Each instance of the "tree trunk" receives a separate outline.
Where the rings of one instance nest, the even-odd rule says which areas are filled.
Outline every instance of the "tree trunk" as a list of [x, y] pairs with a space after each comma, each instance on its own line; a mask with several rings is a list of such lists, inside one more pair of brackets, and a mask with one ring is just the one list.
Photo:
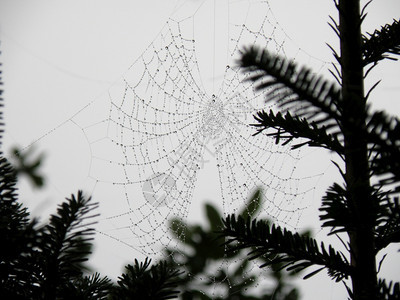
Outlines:
[[342, 78], [343, 114], [343, 128], [345, 148], [346, 178], [349, 204], [352, 209], [355, 227], [349, 234], [351, 253], [351, 263], [355, 270], [352, 279], [353, 292], [355, 300], [377, 299], [377, 281], [374, 238], [374, 224], [375, 214], [369, 178], [369, 172], [366, 137], [366, 103], [364, 95], [364, 84], [361, 39], [361, 29], [360, 0], [339, 0], [339, 22]]

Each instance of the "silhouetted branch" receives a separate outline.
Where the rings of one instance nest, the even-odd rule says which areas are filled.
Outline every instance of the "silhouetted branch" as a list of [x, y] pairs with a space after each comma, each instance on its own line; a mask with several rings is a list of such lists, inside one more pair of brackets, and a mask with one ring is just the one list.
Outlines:
[[341, 232], [348, 232], [354, 230], [356, 221], [354, 218], [355, 208], [351, 206], [351, 202], [348, 201], [348, 195], [347, 188], [340, 185], [335, 182], [327, 191], [322, 200], [322, 205], [319, 210], [325, 214], [320, 214], [320, 220], [323, 221], [322, 227], [331, 227], [330, 234], [335, 234]]
[[112, 299], [152, 299], [159, 300], [176, 298], [179, 293], [180, 292], [174, 289], [178, 286], [180, 271], [173, 269], [164, 261], [161, 262], [149, 268], [151, 262], [152, 261], [146, 258], [145, 262], [139, 263], [135, 258], [135, 265], [128, 265], [125, 267], [126, 271], [122, 275], [117, 283], [118, 285], [114, 290], [112, 294]]
[[65, 287], [61, 290], [62, 298], [65, 299], [94, 300], [104, 300], [109, 299], [109, 292], [113, 286], [110, 279], [106, 277], [101, 277], [99, 273], [96, 273], [90, 276], [80, 277], [75, 280], [67, 282]]
[[39, 283], [41, 287], [50, 298], [55, 296], [61, 287], [71, 280], [82, 275], [83, 262], [87, 261], [87, 257], [91, 252], [91, 241], [93, 240], [94, 228], [90, 228], [95, 222], [90, 220], [97, 216], [89, 213], [98, 207], [98, 203], [90, 203], [91, 198], [86, 198], [80, 190], [76, 196], [72, 195], [67, 201], [62, 203], [57, 210], [57, 214], [50, 217], [49, 224], [44, 227], [42, 231], [41, 253], [38, 256], [40, 265], [36, 275], [39, 279]]
[[277, 103], [279, 108], [284, 112], [289, 112], [293, 115], [303, 118], [318, 125], [322, 125], [338, 131], [340, 127], [341, 113], [341, 99], [340, 90], [333, 84], [313, 74], [309, 69], [303, 68], [298, 70], [296, 64], [285, 58], [278, 56], [271, 56], [267, 50], [261, 50], [255, 47], [245, 49], [239, 62], [244, 71], [249, 73], [247, 80], [254, 82], [257, 90], [266, 90], [266, 101]]
[[400, 243], [400, 203], [399, 198], [395, 197], [394, 198], [386, 197], [381, 202], [379, 209], [377, 223], [375, 242], [376, 252], [378, 252], [387, 246], [392, 243]]
[[378, 283], [379, 295], [379, 300], [399, 300], [400, 298], [400, 284], [399, 282], [395, 282], [390, 281], [388, 285], [384, 279], [379, 279]]
[[[284, 139], [283, 146], [294, 139], [303, 138], [307, 140], [293, 145], [292, 150], [306, 145], [314, 147], [322, 147], [335, 152], [341, 156], [344, 152], [343, 146], [336, 136], [336, 135], [327, 133], [330, 128], [323, 126], [319, 126], [314, 122], [309, 123], [305, 118], [293, 117], [288, 111], [284, 117], [280, 112], [276, 114], [270, 109], [270, 112], [260, 111], [254, 117], [258, 124], [253, 124], [251, 125], [258, 128], [256, 135], [266, 130], [268, 136], [274, 137], [277, 144]], [[276, 131], [270, 132], [267, 131], [273, 129]]]
[[352, 269], [347, 260], [342, 253], [335, 250], [330, 246], [328, 252], [325, 248], [325, 245], [321, 242], [320, 248], [316, 240], [306, 236], [301, 236], [297, 233], [293, 233], [287, 230], [275, 225], [270, 226], [265, 220], [245, 220], [241, 217], [236, 218], [233, 214], [223, 219], [224, 227], [220, 235], [229, 237], [225, 244], [232, 245], [230, 251], [248, 248], [254, 249], [248, 255], [250, 260], [261, 257], [267, 262], [259, 267], [271, 265], [281, 264], [280, 269], [300, 271], [311, 266], [317, 265], [323, 266], [303, 277], [308, 278], [326, 268], [329, 275], [337, 281], [339, 281], [351, 275]]
[[368, 33], [369, 37], [363, 36], [363, 43], [362, 45], [364, 66], [371, 63], [377, 64], [381, 60], [385, 59], [398, 60], [392, 55], [400, 55], [400, 20], [394, 20], [392, 24], [387, 24], [379, 30], [375, 30], [373, 34], [369, 34]]
[[380, 176], [380, 185], [392, 185], [400, 182], [400, 121], [394, 117], [389, 117], [385, 112], [379, 111], [372, 114], [367, 122], [367, 127], [368, 135], [366, 136], [369, 146], [369, 150], [371, 175]]

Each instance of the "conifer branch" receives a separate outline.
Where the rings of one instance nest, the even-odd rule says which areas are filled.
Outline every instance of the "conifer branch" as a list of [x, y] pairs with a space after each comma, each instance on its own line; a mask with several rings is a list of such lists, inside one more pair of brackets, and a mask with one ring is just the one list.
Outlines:
[[303, 277], [308, 278], [314, 275], [323, 269], [327, 269], [329, 276], [338, 281], [347, 278], [351, 275], [352, 269], [344, 255], [330, 246], [327, 252], [324, 243], [321, 243], [320, 248], [316, 240], [306, 236], [301, 236], [297, 233], [293, 233], [287, 230], [275, 225], [270, 226], [265, 220], [245, 220], [241, 217], [236, 218], [233, 214], [223, 219], [224, 227], [220, 235], [228, 237], [226, 245], [230, 245], [232, 251], [248, 248], [254, 249], [248, 255], [250, 260], [262, 257], [266, 262], [259, 267], [281, 264], [280, 269], [299, 271], [315, 265], [323, 266]]
[[382, 300], [399, 300], [400, 298], [400, 283], [398, 282], [394, 282], [390, 281], [388, 285], [384, 279], [379, 279], [378, 283], [379, 299]]
[[[307, 141], [293, 144], [292, 149], [295, 149], [307, 145], [313, 147], [322, 147], [330, 150], [342, 155], [344, 150], [344, 147], [338, 139], [336, 134], [332, 134], [328, 133], [329, 128], [325, 126], [319, 126], [314, 122], [309, 123], [305, 118], [294, 117], [288, 112], [283, 116], [279, 111], [276, 115], [271, 109], [270, 112], [260, 111], [254, 117], [258, 124], [252, 124], [252, 126], [259, 128], [254, 135], [256, 135], [266, 130], [267, 134], [265, 135], [274, 137], [277, 145], [282, 140], [284, 140], [283, 145], [290, 143], [293, 139], [302, 138], [306, 139]], [[270, 132], [272, 128], [276, 131]]]
[[[0, 210], [4, 209], [7, 205], [22, 206], [19, 204], [17, 204], [17, 199], [18, 197], [16, 185], [17, 179], [15, 175], [15, 172], [11, 165], [6, 158], [0, 156], [0, 201], [1, 205]], [[26, 211], [23, 215], [24, 223], [26, 223], [29, 215]], [[23, 220], [18, 220], [19, 223]], [[3, 214], [6, 215], [6, 213]]]
[[96, 223], [90, 220], [97, 216], [89, 213], [98, 207], [98, 203], [90, 203], [91, 198], [85, 198], [81, 190], [76, 197], [73, 195], [59, 206], [57, 210], [57, 214], [50, 217], [49, 224], [44, 227], [42, 231], [42, 243], [41, 247], [42, 251], [39, 255], [39, 262], [41, 267], [37, 275], [40, 280], [40, 284], [49, 297], [53, 297], [59, 292], [58, 288], [64, 285], [73, 278], [77, 278], [82, 275], [83, 263], [87, 260], [87, 256], [91, 253], [91, 240], [93, 240], [94, 228], [87, 227]]
[[355, 211], [355, 207], [351, 207], [351, 203], [348, 199], [348, 195], [347, 188], [340, 185], [335, 182], [327, 191], [322, 200], [322, 205], [319, 210], [325, 214], [320, 214], [320, 220], [323, 221], [322, 227], [331, 227], [330, 234], [335, 234], [341, 232], [348, 232], [354, 230], [355, 226], [355, 221], [353, 217]]
[[36, 245], [36, 241], [38, 237], [36, 226], [36, 220], [30, 220], [28, 210], [17, 201], [16, 175], [14, 170], [6, 158], [0, 156], [0, 235], [2, 238], [2, 244], [0, 248], [0, 295], [6, 298], [13, 299], [29, 299], [31, 290], [26, 287], [33, 286], [34, 279], [29, 267], [32, 267], [32, 255], [33, 249]]
[[393, 184], [397, 185], [400, 181], [400, 120], [394, 117], [389, 117], [384, 111], [378, 111], [371, 115], [367, 123], [367, 139], [369, 146], [370, 165], [371, 175], [380, 177], [379, 185], [386, 185], [392, 187], [392, 192], [396, 192], [400, 189], [397, 187], [393, 188]]
[[65, 287], [61, 291], [63, 299], [74, 299], [97, 300], [105, 300], [109, 299], [108, 295], [113, 285], [112, 284], [110, 279], [106, 277], [100, 277], [100, 273], [96, 273], [90, 276], [80, 277], [75, 280], [67, 282]]
[[254, 46], [245, 50], [240, 61], [240, 65], [249, 75], [247, 80], [254, 82], [256, 90], [266, 90], [266, 102], [275, 102], [282, 112], [286, 113], [284, 117], [279, 113], [275, 115], [271, 110], [269, 114], [264, 111], [259, 112], [255, 118], [258, 124], [251, 124], [258, 128], [258, 133], [271, 127], [277, 131], [266, 134], [275, 137], [277, 143], [283, 138], [287, 143], [296, 138], [304, 138], [308, 141], [293, 145], [293, 149], [304, 145], [324, 147], [341, 155], [343, 151], [341, 130], [341, 101], [340, 90], [333, 84], [313, 75], [311, 71], [305, 68], [299, 70], [294, 63], [279, 56], [272, 56], [265, 50], [260, 50]]
[[377, 225], [375, 233], [375, 241], [376, 253], [387, 246], [392, 243], [400, 243], [400, 203], [399, 198], [395, 197], [392, 198], [388, 197], [384, 197], [379, 206], [377, 222]]
[[272, 102], [277, 103], [281, 111], [288, 112], [295, 116], [305, 118], [310, 122], [314, 122], [319, 125], [324, 125], [328, 127], [340, 127], [341, 111], [341, 101], [340, 90], [333, 84], [315, 75], [307, 68], [298, 69], [295, 63], [279, 56], [271, 56], [267, 50], [261, 50], [256, 47], [250, 47], [243, 53], [239, 62], [244, 71], [249, 73], [247, 80], [254, 82], [256, 90], [266, 89], [266, 102]]
[[179, 293], [180, 292], [174, 289], [178, 286], [179, 280], [179, 276], [182, 272], [172, 269], [164, 260], [150, 268], [149, 268], [151, 261], [147, 257], [145, 261], [140, 263], [135, 258], [135, 265], [128, 265], [125, 267], [126, 271], [122, 275], [117, 283], [118, 285], [113, 291], [111, 299], [155, 299], [160, 300], [176, 298]]
[[376, 64], [381, 60], [385, 59], [398, 60], [392, 55], [400, 55], [400, 20], [394, 20], [392, 24], [387, 24], [379, 30], [375, 30], [374, 33], [370, 34], [368, 32], [369, 37], [363, 35], [363, 46], [362, 44], [364, 66], [371, 63]]

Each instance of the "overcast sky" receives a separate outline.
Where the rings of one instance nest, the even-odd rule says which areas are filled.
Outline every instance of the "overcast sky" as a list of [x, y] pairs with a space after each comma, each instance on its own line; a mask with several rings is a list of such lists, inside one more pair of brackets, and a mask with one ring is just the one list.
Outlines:
[[[198, 50], [200, 58], [209, 56], [213, 49], [204, 45], [213, 43], [212, 35], [216, 32], [222, 32], [227, 11], [223, 8], [229, 3], [246, 1], [219, 1], [214, 11], [214, 2], [210, 0], [138, 0], [122, 1], [88, 0], [70, 1], [35, 0], [0, 0], [0, 45], [4, 87], [6, 130], [4, 148], [14, 145], [26, 146], [40, 138], [35, 148], [48, 154], [44, 172], [51, 175], [46, 191], [31, 193], [29, 186], [23, 183], [20, 188], [22, 196], [37, 214], [54, 211], [55, 204], [87, 181], [87, 171], [74, 171], [88, 169], [89, 156], [84, 136], [75, 133], [76, 129], [67, 121], [83, 107], [105, 94], [111, 85], [122, 76], [135, 60], [156, 37], [169, 17], [177, 18], [195, 15], [195, 30], [203, 31], [204, 41]], [[291, 48], [298, 46], [305, 54], [298, 58], [303, 62], [327, 67], [323, 62], [331, 61], [332, 57], [326, 42], [337, 48], [337, 40], [327, 24], [329, 14], [336, 18], [331, 0], [269, 0], [273, 15], [287, 36]], [[378, 79], [385, 78], [374, 94], [373, 106], [388, 109], [392, 114], [400, 115], [400, 106], [395, 101], [399, 94], [400, 66], [398, 62], [383, 62], [366, 83], [370, 85]], [[368, 32], [400, 16], [400, 0], [381, 0], [371, 3], [365, 27]], [[317, 281], [308, 280], [305, 286], [305, 299], [338, 299], [344, 298], [345, 290], [319, 275]], [[105, 249], [99, 257], [115, 257], [99, 268], [103, 273], [108, 271], [113, 277], [122, 270], [117, 264], [131, 258], [129, 251], [116, 253], [111, 249]], [[209, 68], [203, 67], [203, 81], [212, 85], [212, 77], [221, 78], [224, 70], [218, 66], [219, 59], [209, 58], [217, 67]], [[210, 199], [219, 197], [217, 192], [204, 189], [195, 196]], [[70, 156], [67, 163], [55, 153], [63, 153], [68, 152]], [[201, 200], [192, 205], [193, 212], [201, 210]], [[202, 174], [217, 181], [217, 174]], [[219, 41], [216, 47], [224, 47], [223, 42]], [[328, 167], [330, 161], [320, 163]], [[68, 181], [62, 173], [69, 173]], [[203, 219], [201, 214], [197, 214], [199, 220]], [[319, 287], [312, 292], [317, 282]], [[321, 181], [330, 181], [324, 177]], [[57, 173], [53, 170], [64, 170]]]

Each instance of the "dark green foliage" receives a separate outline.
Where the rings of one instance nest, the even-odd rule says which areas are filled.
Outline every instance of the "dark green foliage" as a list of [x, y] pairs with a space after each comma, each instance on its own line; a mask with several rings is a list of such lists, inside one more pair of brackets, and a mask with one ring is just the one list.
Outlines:
[[254, 47], [245, 50], [245, 51], [239, 63], [245, 72], [251, 73], [247, 80], [254, 82], [257, 90], [267, 90], [266, 101], [277, 103], [281, 111], [290, 111], [295, 115], [302, 118], [306, 118], [310, 122], [314, 122], [319, 125], [323, 125], [339, 134], [338, 127], [341, 117], [341, 99], [340, 90], [333, 84], [313, 74], [311, 70], [304, 68], [298, 70], [295, 63], [279, 56], [271, 56], [268, 51]]
[[25, 176], [30, 180], [34, 187], [40, 188], [44, 186], [45, 181], [44, 177], [40, 172], [40, 168], [43, 162], [44, 156], [43, 154], [38, 155], [37, 157], [33, 157], [34, 153], [34, 148], [32, 147], [25, 151], [16, 147], [11, 150], [11, 156], [13, 164], [13, 167], [18, 177]]
[[400, 202], [398, 197], [391, 198], [387, 197], [381, 202], [380, 209], [379, 217], [377, 220], [375, 247], [377, 252], [384, 248], [392, 243], [400, 243]]
[[[247, 262], [235, 266], [235, 270], [228, 272], [227, 268], [221, 267], [224, 261], [228, 260], [232, 263], [238, 257], [238, 253], [225, 254], [224, 247], [220, 246], [224, 241], [219, 239], [216, 231], [221, 229], [222, 225], [220, 213], [210, 204], [206, 204], [205, 208], [209, 226], [207, 229], [199, 225], [189, 225], [178, 219], [171, 220], [171, 229], [177, 239], [183, 242], [186, 247], [182, 249], [167, 249], [167, 255], [170, 265], [182, 265], [181, 269], [185, 271], [181, 276], [181, 283], [179, 288], [182, 290], [182, 299], [214, 299], [215, 296], [210, 294], [209, 289], [217, 281], [220, 287], [229, 295], [223, 298], [218, 299], [230, 299], [234, 295], [242, 299], [254, 299], [243, 294], [246, 288], [250, 288], [254, 283], [255, 277], [244, 272], [248, 269]], [[189, 246], [189, 251], [185, 249]]]
[[177, 297], [179, 291], [175, 290], [179, 282], [179, 275], [182, 273], [170, 267], [166, 262], [162, 261], [155, 265], [149, 268], [151, 262], [152, 261], [146, 258], [145, 262], [140, 263], [135, 259], [135, 265], [127, 265], [125, 268], [126, 270], [119, 279], [116, 286], [111, 293], [111, 299], [142, 299], [155, 300], [172, 299]]
[[84, 300], [102, 300], [109, 299], [109, 292], [113, 285], [112, 286], [111, 280], [106, 277], [101, 277], [99, 273], [96, 273], [90, 276], [79, 277], [72, 281], [68, 281], [65, 286], [62, 290], [60, 294], [63, 296], [59, 297], [65, 299]]
[[32, 284], [33, 280], [29, 268], [25, 268], [30, 264], [32, 256], [32, 248], [36, 243], [38, 235], [35, 225], [36, 221], [30, 221], [27, 209], [17, 202], [16, 181], [15, 172], [5, 158], [1, 157], [0, 160], [0, 235], [1, 239], [0, 256], [0, 294], [6, 295], [10, 294], [14, 295], [14, 291], [19, 291], [21, 296], [25, 295], [25, 291], [26, 283]]
[[[335, 4], [339, 12], [339, 25], [331, 17], [332, 27], [340, 39], [340, 55], [331, 47], [341, 70], [334, 66], [336, 72], [331, 72], [342, 87], [338, 88], [305, 68], [298, 68], [294, 62], [288, 59], [270, 54], [266, 51], [253, 47], [245, 49], [239, 62], [240, 66], [248, 75], [247, 80], [252, 81], [256, 89], [265, 91], [266, 101], [276, 103], [279, 111], [259, 111], [255, 117], [257, 134], [265, 134], [266, 138], [273, 137], [276, 143], [291, 144], [294, 149], [305, 145], [324, 148], [336, 154], [340, 162], [333, 162], [343, 179], [343, 183], [333, 183], [323, 197], [320, 218], [323, 227], [331, 228], [330, 234], [335, 234], [349, 252], [345, 255], [329, 246], [328, 251], [322, 242], [319, 247], [316, 240], [298, 235], [280, 227], [272, 226], [262, 220], [251, 220], [231, 215], [225, 218], [222, 234], [228, 238], [226, 244], [233, 244], [233, 250], [248, 249], [250, 259], [263, 257], [266, 261], [262, 266], [278, 264], [282, 269], [299, 270], [316, 265], [316, 270], [306, 276], [311, 276], [326, 268], [329, 275], [338, 282], [351, 276], [353, 288], [347, 288], [351, 299], [396, 299], [400, 297], [399, 283], [387, 283], [377, 278], [376, 254], [391, 243], [400, 243], [400, 205], [399, 201], [400, 185], [400, 120], [383, 112], [371, 112], [367, 100], [377, 83], [364, 95], [364, 78], [378, 62], [384, 59], [395, 60], [394, 55], [400, 55], [400, 22], [396, 21], [377, 30], [367, 38], [361, 34], [361, 25], [366, 15], [360, 8], [359, 1], [337, 0]], [[347, 234], [348, 244], [343, 243], [341, 234]], [[363, 67], [369, 64], [373, 64], [365, 73]]]
[[284, 116], [279, 112], [275, 114], [271, 109], [269, 113], [262, 111], [258, 112], [254, 118], [258, 123], [251, 125], [260, 128], [255, 135], [262, 132], [267, 128], [276, 130], [273, 132], [265, 135], [274, 137], [277, 144], [284, 140], [283, 145], [285, 145], [291, 142], [296, 138], [303, 138], [308, 141], [297, 143], [292, 145], [292, 150], [306, 145], [316, 147], [323, 147], [335, 152], [342, 153], [344, 148], [335, 135], [327, 133], [325, 127], [319, 127], [315, 122], [309, 123], [306, 120], [296, 116], [294, 118], [288, 111]]
[[334, 234], [345, 231], [354, 230], [355, 224], [354, 225], [355, 220], [352, 218], [355, 208], [350, 205], [352, 204], [347, 202], [347, 189], [336, 183], [327, 190], [326, 195], [322, 199], [322, 205], [320, 211], [325, 213], [320, 215], [320, 220], [323, 221], [322, 227], [331, 227], [330, 234]]
[[[91, 242], [94, 229], [85, 227], [94, 224], [86, 221], [94, 217], [90, 212], [98, 205], [89, 203], [91, 198], [86, 199], [80, 191], [76, 198], [74, 195], [60, 206], [56, 215], [51, 216], [49, 224], [41, 227], [35, 226], [35, 222], [29, 222], [26, 209], [21, 209], [21, 205], [17, 203], [14, 193], [16, 189], [12, 188], [10, 193], [12, 201], [3, 196], [1, 202], [2, 214], [1, 237], [6, 247], [2, 247], [1, 264], [1, 289], [14, 297], [22, 297], [34, 299], [47, 299], [62, 298], [69, 291], [69, 287], [78, 288], [75, 284], [71, 285], [71, 282], [79, 282], [83, 274], [84, 267], [83, 263], [91, 252]], [[1, 165], [0, 171], [8, 170], [9, 174], [16, 174], [6, 165]], [[6, 176], [0, 179], [3, 187], [9, 181]], [[8, 207], [14, 207], [14, 210], [3, 210]]]
[[[176, 249], [167, 249], [168, 262], [173, 266], [180, 265], [180, 269], [186, 272], [180, 276], [181, 282], [179, 288], [182, 292], [180, 299], [199, 299], [203, 300], [216, 299], [236, 299], [245, 300], [268, 299], [297, 300], [299, 295], [298, 290], [289, 283], [290, 277], [298, 274], [281, 271], [279, 268], [274, 268], [270, 271], [265, 270], [264, 275], [270, 278], [272, 287], [264, 290], [257, 296], [252, 296], [251, 289], [260, 281], [251, 270], [252, 266], [250, 262], [242, 259], [244, 251], [232, 251], [226, 252], [223, 246], [224, 240], [219, 237], [219, 232], [223, 226], [221, 213], [211, 204], [205, 204], [205, 210], [208, 222], [208, 227], [197, 225], [190, 225], [178, 219], [171, 220], [171, 229], [176, 238], [183, 242], [183, 246]], [[261, 190], [257, 189], [251, 196], [239, 213], [244, 218], [250, 218], [257, 214], [261, 207]], [[259, 263], [265, 263], [264, 259], [260, 256]], [[214, 292], [217, 285], [219, 293]]]
[[387, 285], [385, 280], [379, 280], [378, 283], [379, 292], [380, 296], [379, 300], [399, 300], [400, 298], [400, 285], [398, 282], [396, 283], [391, 282]]
[[36, 254], [38, 261], [38, 268], [35, 275], [38, 280], [38, 284], [44, 292], [50, 298], [57, 296], [62, 296], [61, 292], [66, 284], [72, 279], [78, 278], [82, 276], [83, 263], [88, 260], [88, 256], [91, 252], [91, 241], [93, 240], [94, 228], [89, 227], [95, 223], [91, 220], [97, 216], [90, 213], [99, 205], [90, 202], [90, 198], [86, 198], [80, 190], [77, 196], [73, 195], [65, 202], [61, 204], [57, 210], [57, 214], [50, 217], [49, 224], [41, 228], [39, 245], [40, 249]]
[[393, 188], [392, 184], [397, 184], [400, 180], [400, 151], [399, 147], [400, 141], [400, 120], [395, 117], [390, 117], [387, 113], [380, 111], [371, 114], [368, 118], [366, 126], [368, 131], [367, 139], [369, 146], [370, 168], [371, 176], [377, 176], [379, 179], [379, 186], [386, 185], [394, 192], [400, 191], [400, 189], [397, 185]]
[[253, 249], [248, 255], [250, 260], [262, 257], [266, 262], [259, 267], [280, 264], [281, 269], [285, 268], [289, 271], [300, 271], [311, 266], [318, 265], [323, 266], [305, 276], [307, 278], [326, 268], [328, 269], [328, 274], [337, 281], [348, 278], [352, 269], [344, 255], [340, 252], [336, 251], [330, 246], [327, 252], [322, 241], [319, 248], [317, 241], [307, 236], [301, 236], [297, 233], [293, 233], [287, 230], [275, 225], [270, 226], [265, 220], [246, 220], [239, 216], [237, 219], [233, 214], [224, 220], [224, 228], [223, 235], [230, 236], [226, 243], [228, 245], [237, 242], [231, 247], [231, 251], [247, 248]]
[[339, 108], [341, 101], [340, 93], [337, 87], [312, 74], [310, 70], [304, 68], [298, 71], [294, 63], [278, 56], [271, 56], [266, 50], [262, 50], [252, 46], [244, 53], [239, 65], [251, 74], [247, 80], [254, 81], [256, 89], [267, 89], [266, 102], [276, 102], [285, 115], [280, 112], [275, 114], [272, 110], [268, 113], [264, 111], [257, 112], [255, 119], [258, 123], [252, 125], [259, 128], [258, 134], [267, 129], [275, 129], [275, 131], [266, 135], [276, 137], [276, 142], [279, 143], [281, 139], [285, 140], [284, 145], [296, 138], [303, 138], [308, 141], [293, 145], [293, 149], [305, 145], [324, 147], [338, 153], [343, 153], [342, 137], [339, 130], [341, 123], [341, 114]]
[[29, 214], [26, 209], [22, 207], [22, 205], [17, 202], [17, 194], [15, 184], [16, 186], [16, 179], [14, 171], [11, 166], [5, 158], [1, 157], [0, 160], [0, 198], [1, 204], [0, 208], [1, 220], [1, 229], [5, 231], [13, 229], [17, 230], [21, 230], [28, 225], [29, 221]]
[[363, 60], [365, 65], [372, 63], [376, 64], [379, 61], [385, 59], [396, 59], [389, 54], [400, 55], [400, 24], [399, 20], [393, 20], [393, 23], [384, 25], [380, 30], [375, 30], [373, 34], [368, 34], [368, 37], [363, 35], [363, 42], [362, 46], [363, 54]]
[[91, 203], [91, 199], [85, 197], [81, 191], [73, 195], [59, 206], [56, 214], [51, 216], [48, 224], [40, 227], [34, 221], [30, 221], [28, 212], [17, 201], [15, 172], [5, 158], [0, 158], [0, 236], [2, 243], [0, 250], [0, 295], [5, 299], [100, 299], [154, 299], [170, 299], [175, 298], [179, 292], [175, 289], [178, 283], [180, 272], [168, 266], [166, 262], [161, 262], [147, 270], [150, 260], [140, 264], [135, 260], [135, 266], [127, 265], [125, 274], [122, 275], [115, 288], [108, 277], [102, 277], [97, 273], [90, 276], [84, 274], [88, 269], [84, 264], [90, 255], [94, 231], [94, 223], [93, 218], [97, 216], [91, 212], [97, 207], [97, 203]]

